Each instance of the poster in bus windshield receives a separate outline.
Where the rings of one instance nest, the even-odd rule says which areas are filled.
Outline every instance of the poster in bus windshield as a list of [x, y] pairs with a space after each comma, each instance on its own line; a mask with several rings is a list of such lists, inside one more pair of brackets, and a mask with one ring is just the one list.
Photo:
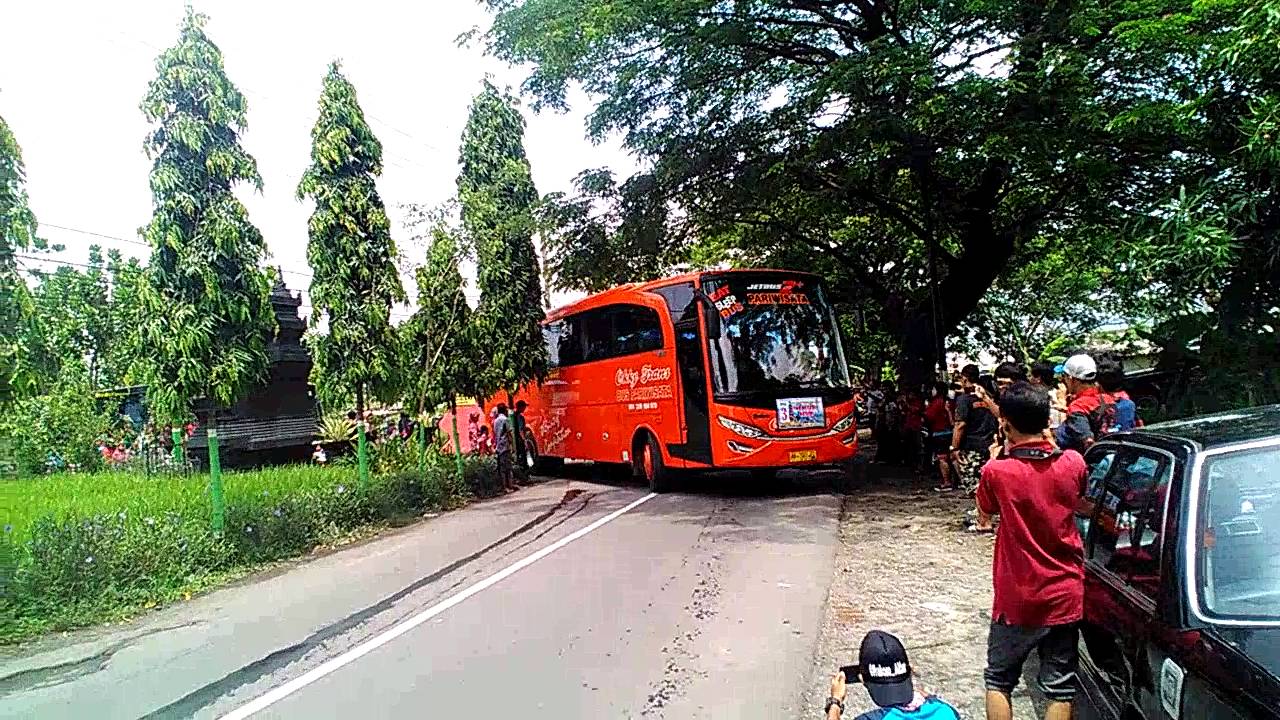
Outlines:
[[780, 282], [760, 283], [753, 283], [747, 289], [747, 301], [749, 305], [806, 305], [810, 304], [809, 298], [804, 291], [804, 283], [800, 280], [785, 280]]
[[821, 397], [811, 397], [807, 398], [789, 398], [777, 400], [777, 427], [781, 430], [787, 430], [825, 427], [825, 418], [823, 401]]

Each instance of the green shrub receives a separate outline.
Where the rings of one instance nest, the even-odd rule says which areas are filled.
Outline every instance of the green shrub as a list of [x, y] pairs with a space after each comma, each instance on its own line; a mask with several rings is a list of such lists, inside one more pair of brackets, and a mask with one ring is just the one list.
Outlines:
[[101, 457], [97, 449], [98, 440], [111, 429], [114, 419], [111, 415], [98, 409], [88, 387], [69, 382], [48, 394], [25, 399], [8, 408], [0, 418], [0, 446], [7, 446], [20, 476], [31, 476], [45, 473], [51, 454], [68, 464], [74, 464], [87, 471], [100, 468]]
[[425, 476], [416, 469], [374, 475], [367, 488], [360, 488], [353, 468], [302, 465], [224, 474], [227, 505], [225, 532], [219, 537], [211, 531], [206, 476], [152, 478], [124, 473], [70, 474], [20, 481], [0, 482], [0, 506], [10, 518], [0, 540], [0, 643], [16, 641], [46, 630], [72, 627], [169, 601], [215, 582], [220, 576], [264, 563], [298, 556], [364, 528], [383, 523], [399, 523], [428, 511], [458, 506], [474, 488], [491, 488], [492, 460], [467, 459], [465, 488], [457, 482], [454, 458], [429, 451]]

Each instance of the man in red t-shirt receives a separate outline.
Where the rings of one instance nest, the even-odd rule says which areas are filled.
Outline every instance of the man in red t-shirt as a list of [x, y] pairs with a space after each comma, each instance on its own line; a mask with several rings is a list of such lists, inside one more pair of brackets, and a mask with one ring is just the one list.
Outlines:
[[1070, 720], [1078, 657], [1078, 624], [1083, 614], [1084, 579], [1082, 543], [1073, 514], [1085, 487], [1087, 468], [1082, 456], [1073, 450], [1059, 451], [1043, 438], [1050, 411], [1048, 395], [1023, 381], [1006, 388], [999, 400], [1001, 423], [1008, 442], [1005, 448], [993, 448], [993, 459], [984, 466], [976, 498], [982, 523], [999, 514], [992, 570], [994, 595], [985, 678], [987, 720], [1012, 720], [1011, 693], [1016, 687], [1030, 650], [1037, 649], [1039, 658], [1039, 684], [1049, 702], [1045, 720]]

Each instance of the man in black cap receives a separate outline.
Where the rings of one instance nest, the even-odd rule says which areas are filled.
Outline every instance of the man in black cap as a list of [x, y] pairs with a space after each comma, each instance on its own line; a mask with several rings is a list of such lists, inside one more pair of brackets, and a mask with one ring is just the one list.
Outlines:
[[[858, 716], [855, 720], [960, 720], [954, 708], [934, 696], [926, 696], [914, 689], [911, 667], [904, 647], [896, 636], [874, 629], [865, 636], [860, 647], [858, 673], [872, 700], [879, 707]], [[833, 680], [831, 694], [826, 707], [828, 720], [839, 720], [845, 708], [846, 686], [845, 674], [842, 670]]]

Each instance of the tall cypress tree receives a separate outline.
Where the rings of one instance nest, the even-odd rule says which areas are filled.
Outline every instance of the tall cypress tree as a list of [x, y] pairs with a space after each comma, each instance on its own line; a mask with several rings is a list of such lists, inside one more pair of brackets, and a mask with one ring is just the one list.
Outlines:
[[[365, 120], [353, 86], [342, 74], [336, 61], [329, 66], [319, 101], [319, 116], [312, 132], [311, 164], [298, 186], [298, 198], [309, 198], [316, 204], [309, 223], [308, 260], [314, 274], [310, 288], [313, 327], [324, 321], [328, 326], [328, 334], [314, 334], [313, 350], [319, 357], [317, 364], [327, 369], [327, 379], [353, 389], [362, 419], [367, 392], [385, 399], [394, 394], [400, 359], [397, 334], [389, 316], [392, 305], [407, 299], [395, 266], [396, 250], [385, 209], [374, 182], [382, 170], [382, 147]], [[362, 461], [362, 479], [368, 477]]]
[[525, 123], [512, 98], [501, 93], [487, 80], [481, 93], [474, 99], [462, 139], [460, 155], [461, 172], [457, 181], [464, 229], [476, 248], [477, 282], [482, 296], [473, 322], [478, 339], [486, 344], [488, 361], [481, 386], [487, 393], [503, 389], [510, 393], [523, 383], [544, 377], [547, 359], [541, 328], [543, 317], [540, 269], [533, 241], [537, 196], [523, 144]]
[[459, 482], [462, 482], [462, 463], [457, 422], [457, 398], [460, 394], [473, 392], [475, 381], [475, 357], [471, 343], [471, 311], [464, 293], [464, 282], [459, 267], [459, 250], [454, 231], [441, 222], [432, 227], [432, 239], [425, 265], [417, 269], [418, 310], [402, 329], [408, 360], [405, 404], [415, 406], [419, 413], [446, 402], [452, 411], [452, 430]]
[[[267, 346], [276, 326], [269, 298], [272, 277], [259, 266], [266, 253], [264, 240], [232, 190], [239, 183], [248, 183], [260, 190], [262, 183], [255, 160], [241, 147], [240, 136], [246, 126], [246, 99], [226, 76], [221, 51], [203, 31], [207, 19], [188, 8], [177, 44], [163, 52], [156, 62], [157, 77], [151, 82], [141, 107], [153, 127], [145, 146], [153, 165], [150, 178], [155, 213], [142, 233], [153, 248], [144, 283], [140, 283], [140, 367], [152, 412], [175, 421], [191, 415], [193, 401], [202, 397], [223, 408], [232, 404], [264, 378], [269, 364]], [[216, 406], [206, 417], [215, 507], [214, 528], [221, 526]]]
[[25, 173], [20, 147], [5, 120], [0, 116], [0, 407], [32, 392], [36, 383], [35, 376], [29, 372], [22, 354], [21, 329], [31, 320], [32, 306], [30, 293], [19, 272], [16, 253], [45, 246], [38, 238], [36, 220], [29, 207], [25, 186]]

